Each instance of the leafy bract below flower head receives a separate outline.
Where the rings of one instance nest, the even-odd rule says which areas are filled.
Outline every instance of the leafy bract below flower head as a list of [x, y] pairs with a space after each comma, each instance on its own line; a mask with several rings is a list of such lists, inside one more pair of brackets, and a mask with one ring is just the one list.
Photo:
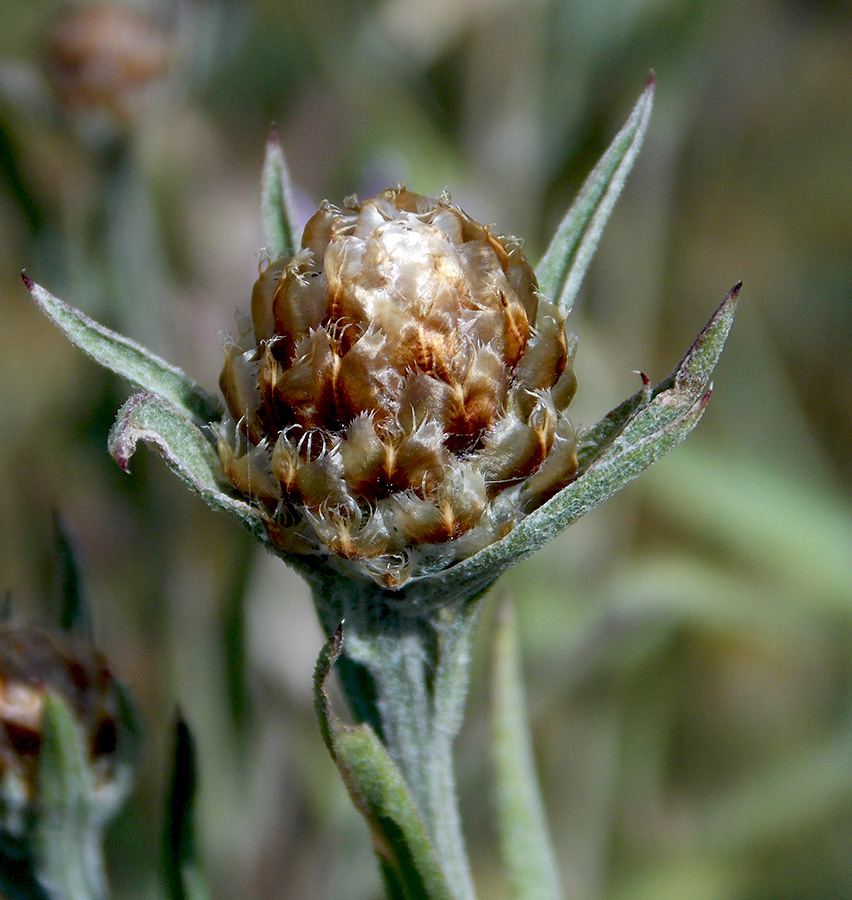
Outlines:
[[342, 210], [324, 202], [305, 228], [299, 252], [266, 264], [252, 291], [253, 342], [248, 350], [229, 342], [220, 382], [230, 414], [217, 430], [220, 458], [230, 482], [258, 506], [273, 544], [291, 554], [334, 554], [389, 587], [467, 556], [509, 533], [516, 521], [569, 482], [577, 470], [576, 434], [565, 413], [576, 386], [572, 365], [574, 338], [565, 335], [563, 315], [539, 293], [535, 276], [517, 239], [497, 236], [451, 204], [449, 197], [431, 198], [398, 188], [361, 203], [349, 197]]

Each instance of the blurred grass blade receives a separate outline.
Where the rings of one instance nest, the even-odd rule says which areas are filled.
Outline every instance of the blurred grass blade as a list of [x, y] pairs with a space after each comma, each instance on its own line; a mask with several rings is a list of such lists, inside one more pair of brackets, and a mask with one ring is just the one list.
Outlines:
[[514, 621], [511, 604], [505, 600], [501, 605], [495, 633], [493, 694], [493, 723], [498, 827], [503, 859], [509, 877], [511, 897], [515, 900], [559, 900], [561, 894], [557, 869], [548, 831], [534, 764]]
[[92, 612], [82, 584], [77, 557], [72, 541], [61, 517], [57, 512], [54, 516], [54, 528], [57, 551], [57, 565], [60, 596], [60, 626], [63, 630], [73, 632], [90, 641], [94, 640], [94, 629]]
[[[846, 816], [852, 802], [852, 731], [847, 723], [830, 732], [808, 736], [807, 744], [798, 736], [797, 746], [788, 748], [738, 782], [737, 789], [709, 796], [695, 811], [694, 826], [702, 844], [719, 853], [738, 855], [751, 853], [757, 856], [783, 847], [796, 846], [795, 841], [810, 841], [818, 827], [829, 827]], [[823, 896], [844, 896], [844, 891], [836, 894], [823, 893]]]
[[63, 900], [104, 900], [108, 897], [101, 840], [102, 820], [95, 805], [93, 776], [86, 762], [80, 736], [71, 713], [64, 701], [48, 693], [45, 700], [42, 719], [42, 740], [39, 762], [39, 810], [34, 839], [38, 878], [51, 897]]
[[180, 370], [151, 353], [145, 348], [107, 328], [55, 296], [22, 274], [24, 282], [38, 306], [65, 335], [75, 345], [96, 362], [128, 380], [136, 387], [159, 394], [169, 400], [199, 424], [220, 419], [222, 410], [218, 397], [197, 384]]
[[231, 566], [232, 571], [221, 593], [223, 600], [218, 630], [224, 660], [228, 710], [235, 739], [240, 742], [240, 747], [247, 751], [253, 736], [253, 730], [249, 727], [254, 709], [254, 693], [250, 687], [252, 667], [247, 630], [246, 604], [250, 578], [256, 561], [255, 554], [247, 550], [237, 554], [236, 560]]
[[646, 378], [644, 387], [597, 423], [584, 438], [578, 455], [580, 465], [577, 478], [544, 504], [526, 517], [504, 538], [448, 570], [441, 584], [442, 591], [449, 592], [457, 585], [478, 585], [483, 589], [494, 581], [500, 573], [530, 555], [641, 473], [685, 438], [700, 420], [711, 394], [710, 377], [717, 363], [732, 325], [740, 288], [739, 283], [729, 293], [672, 374], [653, 389]]
[[165, 811], [163, 872], [170, 900], [206, 900], [208, 894], [198, 867], [196, 850], [194, 824], [194, 808], [197, 784], [197, 767], [194, 741], [188, 726], [182, 717], [178, 716], [175, 725], [172, 769]]
[[298, 223], [289, 172], [277, 131], [273, 128], [268, 138], [265, 158], [262, 173], [262, 183], [261, 202], [267, 248], [271, 258], [275, 259], [283, 255], [294, 256], [299, 245]]
[[627, 121], [595, 168], [587, 178], [574, 203], [560, 224], [550, 245], [536, 268], [536, 273], [542, 293], [553, 301], [564, 315], [571, 309], [606, 222], [616, 202], [641, 146], [652, 110], [655, 82], [652, 74], [644, 91]]
[[323, 739], [357, 808], [368, 824], [389, 898], [412, 900], [453, 900], [453, 894], [449, 887], [423, 823], [401, 774], [371, 727], [365, 724], [352, 727], [345, 726], [331, 710], [325, 684], [332, 667], [342, 651], [343, 629], [342, 623], [320, 653], [315, 672], [315, 706]]
[[174, 473], [191, 489], [197, 493], [212, 507], [234, 516], [260, 540], [267, 543], [266, 533], [256, 512], [248, 503], [230, 496], [220, 488], [221, 465], [217, 452], [199, 428], [184, 415], [182, 411], [161, 396], [151, 393], [140, 393], [132, 396], [120, 409], [108, 439], [109, 452], [126, 472], [139, 440], [154, 447]]
[[703, 444], [687, 448], [651, 485], [652, 502], [683, 529], [711, 540], [714, 546], [725, 547], [733, 559], [744, 559], [777, 580], [798, 599], [794, 605], [813, 611], [822, 610], [848, 618], [852, 615], [852, 515], [845, 491], [829, 481], [821, 483], [812, 476], [805, 480], [797, 469], [780, 465], [763, 454], [737, 453], [737, 467], [731, 467], [727, 453]]

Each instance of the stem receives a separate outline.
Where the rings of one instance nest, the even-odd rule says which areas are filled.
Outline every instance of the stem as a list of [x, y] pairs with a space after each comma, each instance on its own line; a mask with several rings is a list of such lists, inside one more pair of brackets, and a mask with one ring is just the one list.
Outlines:
[[371, 724], [403, 776], [432, 841], [438, 859], [457, 900], [474, 900], [474, 889], [461, 828], [453, 767], [452, 744], [460, 728], [468, 683], [470, 654], [481, 604], [475, 600], [414, 612], [416, 604], [391, 605], [381, 590], [348, 582], [324, 583], [322, 595], [314, 588], [321, 620], [329, 632], [344, 619], [344, 655], [338, 663], [344, 692], [356, 718]]

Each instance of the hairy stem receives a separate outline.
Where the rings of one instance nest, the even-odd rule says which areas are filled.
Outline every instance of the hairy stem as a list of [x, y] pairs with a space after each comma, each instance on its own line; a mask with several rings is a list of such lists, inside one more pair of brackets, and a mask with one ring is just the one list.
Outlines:
[[381, 596], [361, 597], [349, 581], [349, 589], [342, 588], [317, 600], [321, 619], [328, 629], [335, 618], [344, 621], [344, 650], [339, 665], [342, 684], [354, 716], [372, 726], [402, 774], [434, 846], [439, 861], [457, 900], [473, 900], [474, 891], [461, 828], [453, 765], [452, 746], [460, 728], [468, 681], [470, 654], [481, 604], [474, 600], [426, 610], [413, 615], [406, 610], [392, 608]]

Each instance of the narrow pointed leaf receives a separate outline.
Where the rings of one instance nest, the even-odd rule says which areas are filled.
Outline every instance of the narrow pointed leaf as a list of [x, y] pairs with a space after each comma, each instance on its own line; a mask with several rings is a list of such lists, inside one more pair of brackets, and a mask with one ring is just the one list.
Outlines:
[[82, 585], [74, 545], [61, 518], [57, 513], [54, 517], [54, 527], [57, 550], [57, 566], [60, 591], [60, 627], [64, 630], [74, 632], [91, 641], [94, 637], [93, 615]]
[[524, 519], [504, 538], [450, 569], [440, 581], [440, 591], [448, 595], [463, 585], [469, 593], [478, 585], [481, 590], [493, 582], [501, 572], [530, 555], [637, 476], [686, 437], [700, 420], [710, 396], [710, 377], [718, 361], [732, 324], [740, 287], [739, 283], [730, 292], [671, 375], [653, 389], [646, 387], [620, 405], [592, 428], [580, 452], [580, 471], [576, 479]]
[[507, 870], [513, 900], [559, 900], [561, 895], [557, 869], [548, 831], [535, 768], [528, 725], [519, 654], [511, 605], [505, 601], [501, 608], [495, 635], [494, 674], [493, 690], [494, 700], [493, 722], [498, 826], [504, 864]]
[[559, 226], [551, 243], [536, 269], [540, 289], [566, 315], [571, 309], [606, 222], [616, 202], [641, 146], [652, 110], [655, 82], [652, 74], [644, 91], [627, 121], [597, 165], [587, 178], [574, 203]]
[[64, 701], [48, 694], [45, 701], [42, 719], [42, 741], [39, 763], [39, 812], [34, 839], [37, 877], [44, 885], [49, 886], [49, 893], [64, 900], [106, 900], [107, 894], [101, 838], [102, 822], [93, 802], [93, 777], [85, 759], [81, 740], [72, 715]]
[[161, 396], [151, 393], [141, 393], [132, 396], [120, 409], [108, 439], [109, 452], [124, 470], [128, 470], [130, 461], [139, 441], [144, 441], [155, 449], [163, 458], [171, 470], [191, 489], [197, 493], [212, 507], [230, 514], [262, 541], [267, 542], [267, 536], [257, 512], [247, 503], [228, 494], [220, 486], [221, 466], [217, 452], [200, 428], [188, 419], [182, 411]]
[[363, 724], [353, 727], [346, 727], [331, 710], [325, 684], [332, 667], [342, 651], [343, 629], [342, 623], [320, 654], [315, 672], [315, 706], [323, 738], [356, 807], [367, 822], [389, 897], [410, 900], [453, 900], [453, 896], [420, 816], [399, 770], [370, 726]]
[[275, 259], [283, 255], [294, 256], [299, 246], [298, 225], [292, 187], [288, 168], [277, 131], [273, 129], [269, 135], [262, 174], [261, 202], [267, 248], [271, 258]]
[[193, 738], [185, 721], [178, 716], [175, 727], [172, 769], [165, 811], [163, 854], [163, 871], [170, 900], [206, 900], [208, 893], [203, 883], [197, 860], [194, 824], [194, 810], [197, 780], [196, 752]]
[[[593, 427], [586, 436], [578, 455], [580, 471], [585, 471], [594, 460], [602, 454], [616, 438], [622, 438], [638, 413], [649, 406], [654, 399], [673, 391], [671, 396], [682, 398], [689, 396], [696, 398], [708, 388], [713, 370], [717, 364], [732, 324], [741, 284], [734, 286], [708, 323], [670, 376], [652, 389], [644, 376], [645, 384], [642, 389], [619, 405]], [[671, 403], [661, 404], [662, 417], [676, 417], [682, 405]]]
[[197, 384], [179, 369], [159, 358], [143, 347], [102, 325], [21, 274], [24, 282], [38, 306], [66, 336], [73, 343], [96, 362], [128, 380], [135, 387], [161, 395], [169, 400], [197, 422], [204, 423], [219, 419], [222, 413], [221, 404], [217, 396]]

